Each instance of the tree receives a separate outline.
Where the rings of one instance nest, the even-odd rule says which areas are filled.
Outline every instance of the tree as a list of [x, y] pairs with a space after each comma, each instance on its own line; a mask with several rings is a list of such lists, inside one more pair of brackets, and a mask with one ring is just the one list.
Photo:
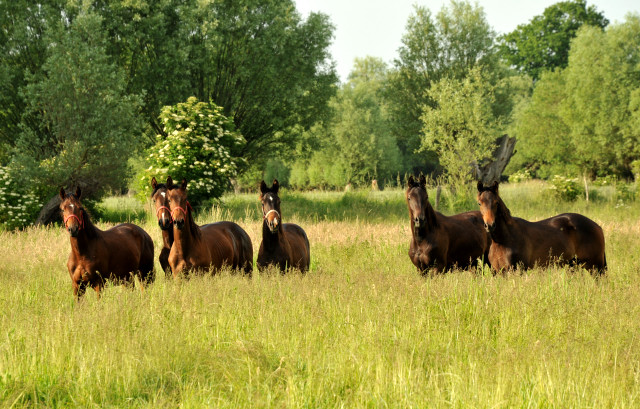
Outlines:
[[250, 161], [263, 160], [261, 153], [265, 151], [292, 147], [300, 133], [328, 115], [327, 101], [335, 93], [336, 73], [328, 51], [334, 29], [325, 14], [311, 13], [306, 20], [302, 20], [292, 0], [224, 0], [201, 2], [196, 12], [196, 24], [191, 27], [191, 37], [192, 85], [195, 95], [201, 100], [210, 100], [224, 108], [224, 114], [232, 119], [247, 142], [241, 154]]
[[575, 167], [575, 152], [569, 136], [571, 130], [560, 114], [561, 106], [566, 98], [565, 79], [562, 70], [558, 70], [551, 72], [543, 72], [530, 99], [524, 102], [515, 110], [514, 119], [510, 127], [510, 131], [518, 140], [519, 148], [509, 166], [509, 172], [524, 168], [537, 177], [547, 178], [557, 174], [574, 174], [578, 171]]
[[[61, 20], [61, 12], [65, 0], [48, 0], [37, 2], [25, 0], [14, 0], [12, 1], [0, 1], [0, 59], [0, 163], [7, 164], [10, 160], [10, 156], [25, 118], [23, 114], [28, 104], [21, 95], [27, 83], [26, 73], [30, 73], [33, 78], [42, 75], [42, 67], [47, 58], [48, 43], [46, 34], [52, 24], [59, 24]], [[35, 126], [35, 123], [30, 123], [26, 126]]]
[[402, 168], [402, 164], [399, 150], [390, 129], [388, 113], [381, 94], [386, 78], [387, 68], [384, 62], [378, 58], [367, 57], [362, 59], [357, 59], [348, 80], [339, 91], [337, 96], [330, 102], [335, 116], [326, 125], [326, 130], [322, 134], [321, 149], [315, 152], [308, 161], [304, 160], [298, 165], [308, 169], [306, 179], [295, 167], [292, 171], [292, 180], [295, 185], [299, 185], [303, 179], [313, 186], [323, 186], [342, 187], [349, 183], [360, 185], [365, 185], [375, 178], [391, 180]]
[[165, 137], [158, 135], [156, 144], [149, 149], [146, 158], [147, 167], [138, 177], [140, 194], [145, 198], [151, 194], [151, 177], [164, 181], [169, 175], [176, 180], [187, 179], [189, 186], [189, 199], [195, 205], [201, 203], [205, 200], [220, 197], [227, 187], [230, 178], [236, 175], [244, 160], [238, 157], [245, 143], [244, 139], [235, 129], [233, 122], [222, 114], [222, 108], [212, 103], [199, 102], [195, 97], [190, 97], [186, 102], [164, 107], [160, 117]]
[[139, 146], [142, 127], [139, 115], [140, 98], [125, 92], [125, 76], [108, 58], [105, 50], [106, 40], [100, 28], [101, 18], [90, 13], [83, 13], [67, 28], [61, 24], [50, 34], [48, 56], [42, 68], [44, 76], [29, 75], [27, 79], [29, 83], [25, 88], [25, 99], [28, 103], [21, 126], [22, 130], [16, 142], [16, 152], [11, 167], [20, 171], [40, 199], [54, 194], [60, 186], [80, 186], [88, 198], [97, 198], [110, 189], [120, 189], [126, 182], [128, 168], [127, 161]]
[[435, 108], [427, 106], [421, 118], [423, 122], [423, 130], [422, 148], [436, 152], [440, 161], [452, 186], [461, 187], [472, 179], [473, 162], [481, 162], [491, 156], [495, 142], [503, 130], [502, 119], [494, 114], [492, 106], [495, 100], [494, 93], [495, 87], [491, 85], [479, 66], [472, 70], [466, 78], [460, 79], [443, 78], [429, 90], [429, 96], [437, 103]]
[[471, 69], [477, 65], [483, 66], [488, 73], [497, 69], [497, 60], [493, 47], [495, 33], [487, 22], [485, 14], [482, 8], [469, 2], [452, 0], [449, 8], [445, 7], [434, 18], [429, 10], [423, 7], [416, 6], [413, 14], [409, 18], [399, 51], [399, 58], [394, 61], [395, 71], [391, 74], [387, 95], [393, 120], [393, 131], [398, 140], [398, 144], [407, 161], [424, 166], [427, 159], [424, 155], [418, 157], [413, 154], [421, 147], [420, 135], [423, 128], [421, 117], [424, 106], [435, 107], [435, 103], [428, 91], [435, 83], [446, 77], [454, 80], [464, 78]]
[[499, 48], [501, 57], [510, 65], [529, 75], [535, 80], [539, 79], [543, 71], [566, 67], [568, 62], [570, 43], [575, 36], [579, 28], [584, 25], [591, 25], [602, 29], [607, 26], [608, 20], [593, 6], [587, 7], [586, 0], [577, 0], [560, 2], [546, 8], [542, 15], [534, 17], [529, 23], [520, 25], [512, 32], [501, 37]]
[[640, 88], [640, 15], [629, 15], [624, 23], [613, 26], [604, 32], [595, 27], [583, 27], [573, 42], [568, 66], [565, 71], [566, 85], [565, 92], [566, 98], [561, 110], [563, 118], [570, 128], [575, 156], [582, 171], [592, 176], [611, 173], [628, 177], [632, 176], [631, 162], [640, 156], [640, 135], [637, 131], [637, 106], [633, 106]]

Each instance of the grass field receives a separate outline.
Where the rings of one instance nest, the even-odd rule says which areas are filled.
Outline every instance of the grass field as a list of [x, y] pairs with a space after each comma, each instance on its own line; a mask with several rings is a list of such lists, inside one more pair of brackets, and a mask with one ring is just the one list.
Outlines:
[[[80, 303], [75, 303], [65, 263], [70, 250], [68, 235], [60, 226], [0, 234], [4, 257], [0, 270], [0, 407], [247, 407], [338, 408], [342, 407], [613, 408], [640, 407], [640, 202], [617, 203], [605, 189], [597, 202], [563, 203], [550, 198], [542, 184], [532, 183], [501, 187], [502, 196], [514, 215], [534, 220], [567, 211], [581, 212], [604, 227], [609, 270], [605, 278], [597, 280], [582, 270], [556, 267], [494, 276], [486, 271], [458, 271], [427, 279], [417, 274], [407, 255], [409, 236], [408, 216], [401, 191], [341, 193], [284, 193], [282, 206], [284, 221], [297, 222], [306, 229], [311, 243], [312, 269], [307, 275], [256, 274], [250, 280], [227, 272], [184, 280], [167, 280], [161, 273], [155, 283], [143, 290], [109, 285], [99, 301], [90, 289]], [[260, 240], [260, 221], [257, 194], [224, 197], [220, 207], [200, 210], [199, 223], [228, 219], [238, 222], [251, 235], [256, 255]], [[102, 229], [117, 220], [138, 222], [153, 236], [158, 254], [161, 234], [152, 216], [131, 199], [111, 198], [104, 203]]]

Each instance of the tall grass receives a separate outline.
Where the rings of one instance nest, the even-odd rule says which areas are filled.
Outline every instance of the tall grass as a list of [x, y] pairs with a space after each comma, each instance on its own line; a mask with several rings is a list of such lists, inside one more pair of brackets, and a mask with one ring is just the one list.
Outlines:
[[[19, 233], [0, 233], [5, 255], [0, 271], [0, 404], [4, 407], [407, 407], [639, 407], [640, 401], [640, 208], [636, 202], [621, 207], [607, 201], [563, 203], [547, 199], [539, 186], [530, 184], [500, 189], [514, 215], [535, 219], [566, 211], [580, 211], [600, 223], [605, 231], [609, 269], [607, 276], [597, 280], [582, 270], [554, 267], [496, 276], [480, 271], [461, 271], [426, 279], [417, 274], [406, 253], [410, 234], [402, 191], [348, 194], [318, 193], [282, 195], [284, 219], [302, 224], [311, 240], [312, 268], [308, 274], [255, 273], [251, 280], [228, 272], [174, 281], [160, 275], [154, 284], [143, 289], [108, 286], [99, 301], [90, 291], [79, 304], [74, 301], [65, 263], [70, 250], [67, 235], [61, 228], [33, 228]], [[223, 198], [219, 206], [199, 210], [199, 223], [232, 218], [247, 230], [256, 249], [260, 242], [260, 214], [256, 195]], [[160, 233], [153, 219], [141, 216], [139, 222], [152, 236], [159, 251]], [[116, 221], [99, 224], [104, 229]]]

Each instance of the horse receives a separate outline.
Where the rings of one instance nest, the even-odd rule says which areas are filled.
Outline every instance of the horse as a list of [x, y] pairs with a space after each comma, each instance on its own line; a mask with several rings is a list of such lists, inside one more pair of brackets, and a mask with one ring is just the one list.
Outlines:
[[602, 274], [606, 271], [605, 241], [602, 228], [592, 220], [580, 214], [572, 213], [565, 213], [536, 222], [531, 222], [517, 217], [513, 217], [499, 195], [498, 182], [494, 182], [490, 187], [485, 187], [482, 182], [478, 182], [477, 187], [478, 192], [477, 197], [485, 228], [491, 235], [492, 242], [489, 252], [489, 261], [496, 271], [512, 269], [518, 264], [527, 269], [536, 265], [545, 266], [555, 261], [565, 264], [579, 264], [594, 272]]
[[151, 183], [153, 190], [151, 196], [151, 198], [154, 204], [159, 226], [162, 232], [163, 244], [159, 257], [159, 262], [167, 277], [171, 276], [171, 269], [168, 260], [169, 254], [174, 240], [173, 227], [173, 221], [168, 203], [168, 191], [165, 184], [157, 183], [156, 177], [152, 177]]
[[421, 175], [418, 182], [410, 175], [405, 196], [409, 212], [411, 228], [411, 238], [408, 256], [421, 274], [425, 275], [432, 269], [439, 273], [443, 273], [455, 266], [459, 268], [467, 268], [482, 258], [487, 259], [490, 242], [490, 238], [483, 228], [482, 218], [479, 211], [471, 211], [450, 216], [446, 216], [434, 210], [429, 201], [426, 186], [426, 179]]
[[294, 268], [304, 272], [308, 271], [310, 264], [310, 244], [305, 231], [298, 224], [288, 223], [282, 223], [280, 206], [281, 202], [278, 196], [279, 185], [275, 178], [270, 189], [263, 180], [260, 185], [260, 200], [262, 204], [263, 221], [262, 226], [262, 240], [257, 259], [257, 265], [260, 271], [272, 264], [284, 272], [289, 268]]
[[62, 187], [59, 193], [61, 201], [60, 208], [63, 219], [63, 224], [70, 236], [71, 252], [68, 259], [67, 266], [72, 282], [74, 294], [77, 300], [83, 295], [88, 285], [95, 289], [98, 299], [106, 279], [122, 282], [132, 282], [132, 276], [137, 275], [142, 283], [152, 282], [155, 278], [154, 265], [154, 246], [151, 238], [141, 227], [128, 223], [120, 224], [106, 231], [99, 230], [92, 222], [87, 212], [80, 202], [81, 190], [79, 186], [74, 194], [67, 194]]
[[235, 269], [240, 269], [250, 276], [253, 268], [253, 249], [251, 241], [247, 233], [236, 223], [225, 221], [199, 226], [195, 223], [191, 206], [187, 199], [187, 181], [183, 178], [180, 185], [175, 185], [171, 177], [168, 177], [166, 184], [168, 191], [168, 200], [173, 222], [174, 241], [169, 254], [168, 261], [174, 277], [177, 277], [192, 270], [219, 270], [225, 265]]

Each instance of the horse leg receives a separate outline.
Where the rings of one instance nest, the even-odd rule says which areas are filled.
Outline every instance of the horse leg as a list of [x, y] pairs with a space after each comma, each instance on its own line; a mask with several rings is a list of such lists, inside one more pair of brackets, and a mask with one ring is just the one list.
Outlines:
[[87, 282], [79, 280], [73, 282], [73, 286], [74, 296], [76, 299], [76, 301], [79, 301], [82, 296], [83, 296], [86, 290]]

